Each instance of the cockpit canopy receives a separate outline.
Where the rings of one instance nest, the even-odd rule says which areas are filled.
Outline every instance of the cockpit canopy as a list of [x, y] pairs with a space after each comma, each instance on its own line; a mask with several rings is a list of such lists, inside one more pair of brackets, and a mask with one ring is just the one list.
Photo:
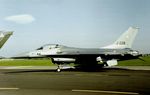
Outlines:
[[62, 45], [56, 44], [49, 44], [45, 45], [35, 50], [44, 50], [42, 49], [46, 50], [58, 48], [62, 47]]

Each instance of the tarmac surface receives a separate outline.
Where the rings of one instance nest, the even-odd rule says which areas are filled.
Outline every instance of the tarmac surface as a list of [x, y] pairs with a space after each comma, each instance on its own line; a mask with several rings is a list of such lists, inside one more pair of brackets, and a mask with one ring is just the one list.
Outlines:
[[[34, 67], [30, 66], [30, 68], [21, 66], [22, 67], [0, 67], [0, 95], [150, 95], [150, 71], [147, 66], [147, 69], [141, 69], [145, 67], [138, 67], [139, 69], [133, 69], [132, 71], [132, 68], [138, 68], [136, 67], [129, 68], [125, 67], [105, 68], [100, 70], [96, 72], [92, 72], [78, 71], [72, 69], [68, 70], [66, 69], [61, 72], [57, 72], [55, 71], [55, 67]], [[52, 68], [50, 69], [47, 68]]]

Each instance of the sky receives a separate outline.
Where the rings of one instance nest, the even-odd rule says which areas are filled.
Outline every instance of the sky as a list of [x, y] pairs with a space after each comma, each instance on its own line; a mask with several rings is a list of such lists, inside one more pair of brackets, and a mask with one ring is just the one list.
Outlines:
[[112, 43], [124, 32], [131, 26], [135, 26], [140, 28], [139, 32], [137, 36], [133, 45], [133, 49], [138, 50], [142, 53], [150, 53], [150, 45], [149, 43], [150, 39], [149, 34], [150, 36], [150, 0], [0, 0], [0, 30], [10, 31], [14, 31], [12, 36], [10, 38], [0, 50], [0, 56], [11, 56], [16, 55], [20, 53], [33, 50], [43, 45], [48, 44], [60, 44], [73, 47], [97, 48], [101, 47], [106, 46]]

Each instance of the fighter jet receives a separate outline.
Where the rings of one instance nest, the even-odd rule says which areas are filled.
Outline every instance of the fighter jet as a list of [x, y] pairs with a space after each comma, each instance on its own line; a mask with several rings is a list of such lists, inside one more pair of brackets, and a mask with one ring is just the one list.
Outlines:
[[9, 38], [13, 33], [12, 31], [6, 32], [0, 31], [0, 48], [2, 48], [2, 47]]
[[[98, 48], [84, 48], [70, 47], [62, 45], [56, 44], [48, 44], [41, 47], [33, 51], [20, 54], [12, 58], [43, 58], [47, 57], [51, 58], [52, 62], [58, 64], [57, 72], [58, 71], [60, 71], [60, 66], [61, 64], [72, 63], [76, 64], [76, 68], [81, 68], [85, 70], [94, 70], [102, 66], [117, 65], [117, 62], [120, 60], [125, 60], [137, 58], [140, 56], [139, 52], [135, 50], [132, 50], [131, 48], [136, 35], [139, 29], [140, 28], [134, 27], [129, 27], [129, 29], [124, 33], [112, 44], [104, 47]], [[103, 64], [99, 64], [100, 61]]]

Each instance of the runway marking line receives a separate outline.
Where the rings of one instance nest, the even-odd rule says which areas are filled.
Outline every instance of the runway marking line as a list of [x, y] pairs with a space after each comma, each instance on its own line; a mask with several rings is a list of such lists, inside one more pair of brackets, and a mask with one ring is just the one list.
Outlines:
[[19, 90], [19, 88], [8, 88], [2, 87], [4, 88], [0, 87], [0, 90]]
[[4, 69], [21, 69], [33, 67], [34, 66], [13, 66], [9, 67], [5, 67]]
[[131, 92], [127, 92], [113, 91], [109, 91], [95, 90], [71, 90], [74, 92], [86, 92], [99, 93], [103, 93], [116, 94], [120, 94], [133, 95], [139, 95], [139, 93]]

